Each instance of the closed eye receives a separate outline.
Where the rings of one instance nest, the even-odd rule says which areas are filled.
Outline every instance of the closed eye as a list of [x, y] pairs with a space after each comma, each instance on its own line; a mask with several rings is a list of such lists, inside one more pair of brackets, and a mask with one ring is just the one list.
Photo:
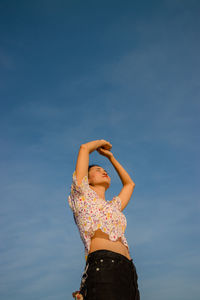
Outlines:
[[[109, 174], [104, 168], [103, 171], [104, 172], [108, 175]], [[101, 168], [97, 168], [98, 172], [99, 171], [103, 170]]]

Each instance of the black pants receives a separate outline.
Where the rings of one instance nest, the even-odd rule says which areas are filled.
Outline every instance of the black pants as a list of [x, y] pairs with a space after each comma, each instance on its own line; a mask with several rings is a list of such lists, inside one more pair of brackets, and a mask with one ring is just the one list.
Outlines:
[[139, 300], [140, 296], [138, 288], [137, 279], [138, 279], [135, 266], [134, 267], [133, 261], [118, 253], [112, 251], [106, 250], [98, 250], [93, 252], [88, 255], [84, 272], [82, 278], [80, 292], [83, 296], [84, 300]]

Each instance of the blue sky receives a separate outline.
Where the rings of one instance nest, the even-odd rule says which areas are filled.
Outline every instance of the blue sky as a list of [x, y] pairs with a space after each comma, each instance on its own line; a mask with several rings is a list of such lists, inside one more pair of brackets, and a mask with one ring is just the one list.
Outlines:
[[[6, 300], [58, 300], [71, 299], [71, 293], [78, 288], [85, 263], [84, 248], [67, 202], [79, 147], [81, 143], [99, 139], [106, 139], [113, 145], [112, 152], [129, 173], [137, 185], [125, 212], [127, 219], [126, 236], [139, 278], [139, 286], [142, 300], [197, 300], [200, 296], [200, 267], [199, 214], [200, 210], [199, 195], [199, 158], [200, 54], [200, 2], [193, 0], [127, 1], [52, 1], [10, 1], [0, 0], [0, 97], [1, 101], [0, 124], [1, 195], [0, 200], [0, 266], [0, 298]], [[90, 157], [90, 163], [99, 163], [109, 171], [112, 182], [106, 196], [108, 200], [121, 191], [121, 182], [108, 160], [94, 151]]]

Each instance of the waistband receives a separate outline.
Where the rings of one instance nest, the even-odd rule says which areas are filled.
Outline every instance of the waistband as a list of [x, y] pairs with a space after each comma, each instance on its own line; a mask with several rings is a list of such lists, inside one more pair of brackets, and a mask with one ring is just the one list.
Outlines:
[[101, 257], [107, 258], [111, 258], [121, 260], [131, 265], [133, 265], [133, 259], [130, 260], [125, 256], [119, 253], [112, 251], [104, 249], [99, 249], [101, 250], [97, 250], [88, 254], [86, 264], [90, 263], [96, 259], [103, 258]]

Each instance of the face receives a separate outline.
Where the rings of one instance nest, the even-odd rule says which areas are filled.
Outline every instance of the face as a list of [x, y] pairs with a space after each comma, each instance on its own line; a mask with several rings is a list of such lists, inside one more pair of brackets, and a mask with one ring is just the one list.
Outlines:
[[101, 185], [105, 186], [106, 189], [109, 188], [111, 180], [107, 172], [102, 167], [96, 166], [92, 166], [89, 171], [88, 178], [89, 184], [93, 186], [96, 185]]

